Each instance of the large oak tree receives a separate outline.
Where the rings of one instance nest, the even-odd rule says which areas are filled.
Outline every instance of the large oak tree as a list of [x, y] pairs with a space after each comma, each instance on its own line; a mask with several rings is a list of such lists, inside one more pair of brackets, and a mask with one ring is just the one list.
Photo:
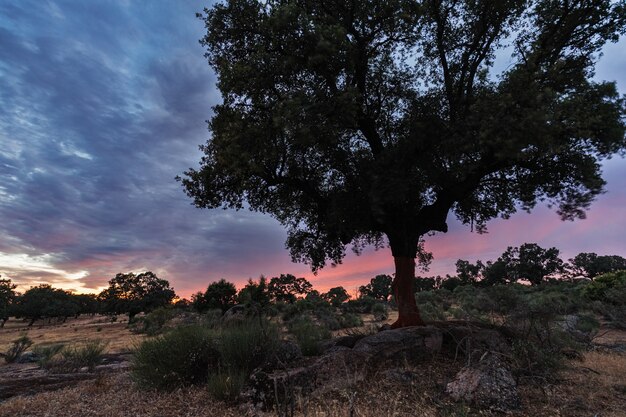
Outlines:
[[[339, 263], [350, 245], [358, 252], [364, 245], [389, 246], [396, 264], [394, 287], [400, 315], [394, 327], [422, 324], [413, 294], [415, 258], [426, 263], [431, 256], [423, 250], [423, 237], [436, 232], [447, 232], [449, 214], [482, 231], [487, 221], [497, 216], [508, 217], [518, 209], [531, 210], [539, 200], [555, 206], [562, 219], [582, 218], [594, 197], [603, 191], [599, 160], [625, 149], [624, 104], [613, 83], [593, 81], [594, 65], [605, 42], [615, 42], [625, 29], [625, 1], [593, 0], [233, 0], [204, 10], [206, 58], [217, 75], [223, 102], [215, 107], [209, 125], [212, 136], [205, 146], [200, 168], [187, 171], [181, 182], [198, 207], [248, 208], [272, 215], [288, 229], [287, 245], [295, 261], [306, 261], [317, 271], [329, 261]], [[509, 59], [508, 65], [494, 65], [497, 58]]]

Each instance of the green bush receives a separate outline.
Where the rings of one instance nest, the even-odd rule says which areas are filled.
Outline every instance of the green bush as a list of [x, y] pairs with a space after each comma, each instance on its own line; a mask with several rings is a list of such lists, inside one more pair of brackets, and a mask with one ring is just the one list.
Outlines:
[[342, 323], [340, 317], [333, 311], [329, 308], [323, 308], [315, 311], [315, 315], [321, 325], [325, 326], [328, 330], [337, 330], [343, 328]]
[[27, 335], [23, 335], [17, 339], [13, 341], [7, 352], [3, 355], [6, 363], [12, 363], [16, 361], [33, 343], [31, 339]]
[[138, 333], [144, 333], [150, 336], [156, 335], [160, 333], [167, 322], [175, 317], [180, 311], [165, 307], [161, 307], [141, 317], [136, 317], [129, 326], [132, 331]]
[[320, 341], [330, 338], [330, 331], [326, 328], [315, 323], [309, 316], [304, 315], [292, 319], [288, 324], [288, 329], [295, 337], [302, 351], [303, 355], [310, 356], [314, 356], [321, 353]]
[[32, 349], [37, 358], [37, 363], [41, 368], [46, 369], [51, 369], [55, 363], [55, 359], [59, 353], [63, 350], [64, 346], [63, 344], [51, 344], [53, 345], [41, 346], [36, 346]]
[[345, 313], [340, 316], [339, 317], [341, 328], [350, 328], [359, 327], [363, 325], [363, 321], [359, 315], [352, 313]]
[[[607, 273], [597, 277], [583, 289], [583, 295], [591, 300], [616, 302], [621, 303], [626, 303], [626, 271], [616, 271], [618, 272]], [[608, 292], [612, 299], [607, 300], [607, 294]], [[610, 291], [614, 289], [619, 289], [616, 293]]]
[[183, 386], [206, 382], [210, 367], [215, 368], [218, 362], [219, 354], [215, 345], [215, 331], [200, 326], [179, 327], [156, 338], [143, 341], [137, 348], [132, 361], [132, 378], [142, 387], [171, 390]]
[[[226, 370], [232, 370], [246, 372], [250, 372], [255, 368], [262, 364], [268, 357], [274, 353], [279, 341], [279, 333], [277, 327], [271, 323], [258, 317], [255, 319], [223, 328], [219, 334], [217, 346], [220, 367]], [[237, 376], [233, 373], [233, 377]]]
[[63, 348], [60, 352], [63, 359], [70, 369], [76, 370], [87, 366], [89, 372], [93, 372], [94, 368], [102, 362], [102, 356], [107, 345], [106, 343], [98, 340], [91, 340], [93, 341], [88, 341], [81, 345]]

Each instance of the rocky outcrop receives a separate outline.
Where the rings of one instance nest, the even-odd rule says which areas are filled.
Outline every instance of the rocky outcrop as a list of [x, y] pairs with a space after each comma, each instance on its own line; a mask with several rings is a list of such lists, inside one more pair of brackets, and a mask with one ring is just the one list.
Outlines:
[[504, 361], [495, 353], [486, 352], [476, 364], [464, 367], [456, 376], [454, 380], [447, 385], [446, 392], [454, 401], [463, 401], [478, 407], [500, 411], [509, 411], [520, 407], [520, 399], [517, 389], [517, 384], [510, 370]]
[[504, 349], [507, 340], [494, 329], [479, 326], [455, 325], [441, 326], [409, 327], [384, 331], [368, 336], [339, 338], [326, 346], [326, 353], [319, 357], [300, 361], [282, 369], [263, 367], [256, 370], [251, 377], [249, 385], [242, 395], [242, 399], [255, 410], [268, 410], [288, 404], [293, 401], [296, 395], [318, 395], [329, 391], [346, 388], [362, 381], [381, 370], [395, 370], [386, 376], [399, 381], [409, 381], [417, 377], [414, 373], [404, 372], [401, 368], [407, 364], [417, 365], [421, 362], [431, 359], [434, 355], [441, 354], [451, 357], [455, 355], [462, 359], [465, 351], [476, 354], [481, 348], [483, 353], [492, 348]]

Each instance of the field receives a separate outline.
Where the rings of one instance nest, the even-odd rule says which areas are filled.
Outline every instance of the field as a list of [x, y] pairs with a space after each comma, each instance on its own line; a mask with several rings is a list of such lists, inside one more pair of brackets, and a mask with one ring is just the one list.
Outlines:
[[[17, 396], [0, 403], [0, 416], [178, 416], [237, 416], [246, 414], [239, 406], [215, 401], [203, 387], [187, 388], [168, 393], [140, 390], [135, 387], [127, 371], [98, 374], [92, 378], [61, 389], [28, 396]], [[463, 364], [435, 358], [418, 368], [407, 367], [402, 371], [418, 377], [405, 381], [398, 380], [397, 375], [383, 373], [363, 382], [354, 384], [349, 389], [333, 390], [314, 398], [301, 398], [294, 416], [364, 416], [446, 416], [499, 415], [493, 412], [473, 410], [461, 404], [453, 403], [443, 395], [443, 388]], [[626, 415], [626, 354], [600, 348], [583, 353], [583, 361], [571, 359], [555, 384], [525, 384], [521, 386], [522, 409], [508, 414], [522, 417], [539, 416], [581, 416], [622, 417]], [[9, 321], [4, 329], [0, 329], [0, 351], [5, 351], [12, 340], [25, 332], [38, 346], [59, 343], [71, 344], [97, 339], [106, 341], [108, 353], [121, 353], [130, 350], [143, 337], [129, 331], [125, 322], [112, 322], [104, 316], [68, 319], [66, 323], [38, 325], [29, 328], [19, 321]], [[596, 341], [599, 345], [626, 344], [626, 332], [614, 330], [603, 331]], [[15, 365], [0, 365], [0, 378], [15, 370]]]
[[98, 315], [94, 316], [85, 315], [78, 318], [68, 318], [65, 323], [45, 323], [41, 320], [37, 321], [32, 327], [27, 327], [28, 321], [10, 319], [0, 331], [0, 352], [5, 352], [9, 347], [12, 341], [25, 334], [37, 345], [65, 344], [70, 345], [91, 340], [101, 340], [107, 344], [107, 352], [112, 353], [120, 353], [129, 351], [136, 343], [142, 339], [143, 335], [131, 333], [128, 329], [128, 324], [126, 318], [113, 322], [107, 317]]

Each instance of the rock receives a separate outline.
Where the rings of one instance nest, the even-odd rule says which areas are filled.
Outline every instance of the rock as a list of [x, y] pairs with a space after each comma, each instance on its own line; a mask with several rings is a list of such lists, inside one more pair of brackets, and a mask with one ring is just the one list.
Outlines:
[[284, 368], [303, 357], [302, 352], [298, 344], [289, 340], [281, 340], [276, 349], [275, 354], [270, 357], [265, 364], [261, 366], [264, 369], [277, 369]]
[[408, 327], [384, 331], [361, 339], [354, 346], [353, 351], [364, 353], [370, 356], [374, 362], [380, 363], [390, 361], [399, 363], [420, 361], [432, 357], [432, 355], [441, 351], [443, 336], [441, 330], [432, 326]]
[[342, 336], [326, 341], [322, 343], [322, 350], [326, 353], [334, 351], [349, 349], [353, 348], [357, 342], [361, 339], [365, 337], [365, 335], [345, 335], [347, 336]]
[[398, 368], [393, 368], [395, 369], [390, 369], [384, 372], [383, 374], [387, 379], [395, 382], [400, 384], [407, 385], [419, 379], [419, 374], [415, 372], [409, 370]]
[[498, 411], [507, 411], [519, 408], [521, 403], [516, 383], [507, 365], [501, 360], [497, 354], [485, 353], [479, 362], [474, 366], [466, 366], [456, 375], [455, 380], [449, 383], [446, 388], [446, 392], [456, 401], [463, 401], [482, 408], [486, 408]]
[[35, 363], [39, 359], [39, 355], [31, 351], [30, 351], [22, 353], [16, 360], [15, 363], [23, 364], [26, 363]]

